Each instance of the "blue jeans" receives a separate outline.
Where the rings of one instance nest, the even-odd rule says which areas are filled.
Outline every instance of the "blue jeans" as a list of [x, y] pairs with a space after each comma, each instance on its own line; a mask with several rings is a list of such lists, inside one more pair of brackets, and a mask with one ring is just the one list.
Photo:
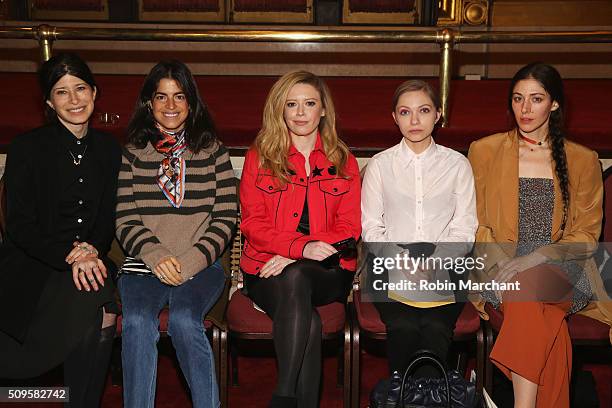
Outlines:
[[155, 276], [121, 275], [118, 284], [122, 301], [122, 312], [123, 316], [122, 331], [123, 394], [125, 408], [153, 408], [155, 399], [157, 360], [157, 343], [159, 339], [159, 313], [165, 305], [169, 304], [169, 317], [168, 330], [181, 368], [190, 388], [194, 408], [218, 408], [220, 404], [215, 374], [214, 359], [211, 347], [205, 333], [203, 318], [219, 297], [224, 287], [224, 272], [218, 261], [214, 264], [194, 276], [194, 278], [177, 287], [162, 284]]

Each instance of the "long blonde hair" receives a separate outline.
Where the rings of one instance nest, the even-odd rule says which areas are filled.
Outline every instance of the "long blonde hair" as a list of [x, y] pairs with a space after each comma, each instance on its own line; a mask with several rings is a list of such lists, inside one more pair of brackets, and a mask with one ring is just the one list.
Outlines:
[[327, 158], [337, 168], [339, 176], [344, 176], [344, 168], [349, 155], [349, 150], [345, 143], [338, 138], [335, 125], [335, 110], [329, 89], [322, 79], [314, 74], [304, 71], [293, 71], [282, 76], [272, 87], [267, 97], [264, 108], [262, 126], [255, 140], [254, 144], [259, 156], [261, 168], [267, 169], [284, 185], [289, 181], [290, 165], [288, 159], [288, 153], [292, 142], [284, 117], [284, 108], [288, 94], [292, 87], [297, 84], [307, 84], [313, 86], [319, 93], [325, 114], [321, 119], [318, 127], [321, 137], [324, 152]]

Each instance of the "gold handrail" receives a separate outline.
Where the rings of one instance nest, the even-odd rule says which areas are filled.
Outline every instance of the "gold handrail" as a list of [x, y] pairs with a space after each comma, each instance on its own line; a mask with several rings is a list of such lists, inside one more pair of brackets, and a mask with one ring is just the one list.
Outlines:
[[41, 60], [46, 61], [51, 57], [53, 41], [60, 40], [104, 40], [127, 41], [179, 41], [202, 42], [285, 42], [374, 43], [438, 43], [441, 51], [439, 72], [442, 127], [448, 126], [448, 109], [452, 68], [452, 54], [455, 44], [460, 43], [612, 43], [612, 31], [555, 31], [543, 32], [509, 31], [498, 32], [492, 31], [470, 31], [466, 32], [446, 28], [408, 31], [382, 31], [350, 30], [334, 31], [312, 30], [247, 30], [225, 29], [194, 30], [176, 29], [117, 29], [61, 27], [45, 25], [29, 26], [0, 27], [0, 39], [34, 39], [38, 41], [41, 52]]

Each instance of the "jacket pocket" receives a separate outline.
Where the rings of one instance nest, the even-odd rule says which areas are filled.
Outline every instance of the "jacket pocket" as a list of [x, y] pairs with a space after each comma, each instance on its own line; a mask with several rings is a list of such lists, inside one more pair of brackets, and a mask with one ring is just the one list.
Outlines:
[[259, 175], [256, 181], [256, 187], [261, 190], [265, 192], [270, 194], [279, 192], [287, 189], [287, 185], [281, 186], [277, 178], [269, 175]]
[[325, 193], [330, 195], [337, 196], [342, 195], [350, 191], [350, 184], [349, 180], [342, 178], [334, 178], [336, 179], [324, 180], [320, 181], [319, 184], [320, 189]]

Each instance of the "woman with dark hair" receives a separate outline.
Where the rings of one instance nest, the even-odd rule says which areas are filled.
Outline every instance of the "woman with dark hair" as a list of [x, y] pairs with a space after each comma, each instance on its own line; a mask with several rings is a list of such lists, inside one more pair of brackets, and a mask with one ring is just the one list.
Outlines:
[[88, 127], [98, 89], [88, 66], [76, 54], [60, 54], [43, 63], [39, 73], [49, 124], [13, 139], [9, 149], [5, 176], [7, 192], [7, 232], [5, 242], [0, 250], [0, 377], [19, 378], [36, 376], [63, 362], [65, 383], [70, 389], [70, 407], [96, 407], [100, 402], [114, 335], [117, 307], [114, 303], [114, 285], [109, 273], [110, 265], [105, 258], [114, 235], [117, 178], [121, 157], [120, 147], [112, 137]]
[[227, 149], [218, 140], [210, 114], [201, 99], [194, 79], [186, 65], [177, 60], [158, 62], [146, 78], [128, 128], [128, 145], [124, 151], [119, 180], [116, 228], [119, 241], [128, 256], [121, 272], [118, 283], [122, 301], [123, 326], [122, 343], [124, 406], [136, 408], [153, 407], [155, 398], [159, 313], [165, 305], [169, 306], [168, 331], [190, 389], [194, 408], [218, 408], [219, 402], [212, 351], [205, 333], [203, 318], [218, 299], [224, 288], [225, 276], [218, 259], [230, 240], [237, 222], [237, 198], [235, 178]]
[[315, 307], [338, 301], [345, 302], [352, 283], [356, 262], [347, 252], [340, 254], [332, 244], [358, 239], [360, 234], [360, 179], [357, 161], [336, 134], [334, 105], [328, 88], [321, 78], [309, 72], [298, 71], [285, 74], [274, 84], [267, 97], [264, 109], [262, 127], [246, 156], [240, 187], [242, 218], [241, 229], [246, 239], [241, 263], [247, 295], [273, 319], [274, 345], [278, 362], [278, 380], [269, 407], [318, 407], [321, 372], [321, 320]]
[[[564, 96], [562, 79], [554, 67], [541, 63], [532, 63], [520, 69], [512, 79], [509, 95], [509, 109], [515, 121], [515, 128], [509, 132], [493, 135], [472, 143], [469, 154], [475, 176], [479, 225], [477, 233], [477, 254], [485, 259], [485, 273], [498, 282], [517, 282], [521, 285], [514, 291], [485, 291], [482, 297], [503, 313], [503, 322], [490, 358], [513, 383], [516, 407], [569, 407], [569, 388], [572, 348], [565, 317], [584, 309], [592, 298], [598, 272], [591, 255], [595, 250], [601, 229], [603, 189], [601, 167], [595, 152], [566, 139], [563, 127]], [[589, 309], [589, 315], [609, 323], [612, 315], [601, 301]], [[599, 300], [610, 299], [598, 292]]]
[[[398, 145], [377, 154], [369, 160], [364, 177], [361, 197], [363, 238], [366, 243], [382, 243], [394, 255], [403, 252], [402, 246], [393, 252], [394, 243], [409, 245], [408, 250], [416, 258], [422, 251], [433, 259], [440, 259], [464, 257], [471, 251], [477, 227], [475, 192], [472, 170], [468, 160], [459, 152], [435, 143], [432, 133], [440, 117], [439, 97], [429, 84], [420, 80], [410, 80], [403, 83], [396, 89], [393, 99], [392, 116], [402, 135], [402, 139]], [[390, 372], [403, 375], [416, 351], [428, 349], [445, 362], [452, 342], [455, 324], [465, 303], [455, 302], [454, 296], [438, 296], [422, 293], [420, 302], [397, 296], [397, 291], [373, 300], [387, 329], [387, 353]], [[450, 271], [439, 271], [438, 282], [458, 281], [459, 274]], [[422, 366], [416, 375], [420, 377], [434, 377], [439, 374], [434, 367]], [[431, 276], [430, 282], [435, 282], [433, 271], [421, 270]]]

